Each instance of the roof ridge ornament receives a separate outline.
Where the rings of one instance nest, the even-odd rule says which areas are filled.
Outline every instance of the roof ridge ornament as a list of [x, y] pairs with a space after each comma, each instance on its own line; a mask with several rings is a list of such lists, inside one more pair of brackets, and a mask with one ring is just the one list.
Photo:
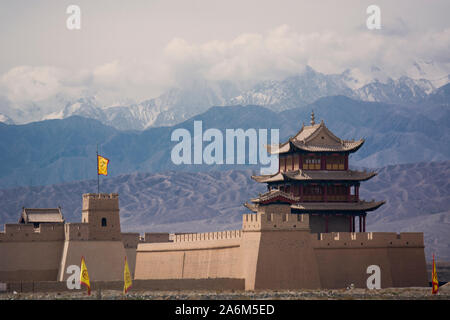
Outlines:
[[312, 109], [311, 118], [311, 126], [314, 126], [315, 124], [315, 117], [314, 112]]

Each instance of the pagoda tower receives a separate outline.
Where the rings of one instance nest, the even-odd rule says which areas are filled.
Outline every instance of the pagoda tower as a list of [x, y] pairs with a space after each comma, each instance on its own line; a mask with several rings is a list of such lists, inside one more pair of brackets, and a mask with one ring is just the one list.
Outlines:
[[360, 199], [359, 192], [360, 182], [368, 180], [375, 176], [376, 172], [357, 171], [349, 169], [348, 160], [350, 154], [359, 150], [364, 143], [364, 138], [357, 141], [340, 139], [327, 128], [322, 120], [318, 125], [315, 121], [314, 111], [312, 112], [310, 126], [303, 125], [299, 132], [285, 142], [274, 146], [268, 146], [268, 153], [279, 155], [279, 168], [277, 173], [269, 175], [251, 176], [256, 182], [267, 183], [268, 191], [251, 200], [252, 204], [246, 203], [245, 206], [254, 212], [271, 212], [270, 207], [283, 208], [293, 214], [308, 214], [311, 233], [348, 232], [366, 232], [366, 214], [380, 207], [386, 201], [367, 201]]

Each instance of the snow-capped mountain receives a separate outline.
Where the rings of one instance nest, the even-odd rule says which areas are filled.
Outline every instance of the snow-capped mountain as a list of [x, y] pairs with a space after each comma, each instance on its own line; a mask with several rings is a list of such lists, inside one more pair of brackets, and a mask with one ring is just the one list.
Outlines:
[[414, 80], [405, 76], [395, 80], [389, 79], [384, 83], [379, 81], [375, 81], [364, 86], [355, 91], [353, 97], [364, 101], [381, 102], [405, 104], [406, 103], [416, 103], [424, 99], [436, 89], [431, 81], [424, 79]]
[[92, 97], [84, 97], [77, 100], [73, 102], [66, 103], [64, 108], [60, 111], [55, 112], [45, 115], [42, 120], [57, 119], [63, 119], [73, 115], [78, 115], [99, 120], [104, 117], [103, 111], [99, 103], [94, 96]]
[[389, 77], [389, 73], [374, 65], [366, 72], [356, 69], [349, 69], [339, 74], [324, 74], [307, 66], [302, 73], [279, 80], [262, 81], [244, 89], [242, 85], [227, 81], [215, 81], [197, 80], [186, 85], [170, 89], [158, 97], [137, 103], [126, 104], [102, 105], [95, 96], [90, 95], [73, 100], [63, 96], [56, 96], [44, 102], [28, 104], [21, 109], [0, 100], [0, 112], [16, 123], [24, 123], [32, 121], [48, 119], [60, 119], [75, 115], [95, 119], [121, 130], [142, 130], [152, 127], [174, 125], [203, 112], [212, 106], [261, 105], [278, 112], [307, 105], [323, 97], [341, 95], [364, 101], [404, 104], [417, 104], [439, 88], [449, 82], [449, 74], [431, 62], [418, 61], [408, 70], [408, 74], [397, 79]]
[[109, 125], [121, 130], [141, 130], [155, 126], [162, 126], [175, 124], [190, 118], [195, 115], [203, 112], [213, 105], [226, 105], [229, 100], [239, 92], [235, 85], [229, 82], [215, 82], [197, 81], [184, 88], [173, 88], [156, 98], [144, 101], [140, 103], [128, 105], [107, 107], [101, 107], [100, 103], [93, 97], [82, 98], [72, 103], [68, 103], [62, 111], [50, 114], [44, 117], [44, 119], [59, 119], [66, 118], [73, 115], [77, 115], [98, 120], [107, 125]]
[[266, 81], [256, 85], [252, 90], [245, 92], [229, 101], [229, 105], [256, 105], [269, 106], [275, 110], [280, 111], [305, 105], [311, 103], [320, 98], [326, 96], [341, 95], [352, 96], [353, 91], [346, 84], [343, 78], [335, 75], [327, 75], [317, 72], [310, 67], [306, 67], [304, 72], [298, 75], [292, 76], [280, 81]]
[[313, 102], [318, 99], [326, 96], [341, 95], [360, 100], [365, 101], [407, 104], [416, 103], [424, 98], [437, 89], [430, 80], [422, 79], [417, 80], [404, 76], [398, 79], [393, 79], [385, 76], [381, 70], [376, 67], [372, 67], [371, 75], [373, 78], [369, 81], [358, 76], [358, 70], [347, 70], [340, 74], [335, 74], [327, 75], [316, 71], [311, 68], [306, 68], [305, 72], [299, 75], [293, 76], [280, 81], [269, 81], [256, 85], [252, 90], [245, 92], [239, 96], [234, 98], [230, 102], [231, 105], [260, 105], [265, 106], [277, 111], [280, 111], [306, 105]]
[[441, 66], [437, 65], [434, 61], [427, 61], [419, 60], [414, 62], [412, 66], [406, 71], [406, 76], [407, 76], [413, 79], [428, 79], [436, 88], [441, 87], [448, 83], [450, 80], [450, 75], [447, 70], [446, 70]]
[[0, 113], [0, 123], [9, 124], [14, 124], [14, 121], [12, 119], [5, 115]]

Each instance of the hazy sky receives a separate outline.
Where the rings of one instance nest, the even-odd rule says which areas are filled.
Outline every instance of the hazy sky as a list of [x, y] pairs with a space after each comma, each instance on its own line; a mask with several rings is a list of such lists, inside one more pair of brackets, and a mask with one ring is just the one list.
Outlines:
[[[42, 100], [59, 93], [77, 96], [83, 90], [99, 91], [136, 99], [152, 97], [168, 87], [197, 78], [213, 80], [259, 80], [286, 76], [299, 71], [307, 64], [324, 73], [341, 72], [347, 68], [356, 68], [363, 73], [373, 65], [381, 66], [398, 77], [416, 60], [433, 61], [446, 72], [450, 66], [450, 0], [436, 1], [361, 1], [239, 0], [165, 0], [161, 1], [143, 0], [83, 0], [61, 1], [0, 0], [0, 93], [13, 101]], [[381, 9], [382, 30], [368, 30], [366, 26], [366, 7], [376, 3]], [[81, 30], [70, 31], [66, 27], [67, 14], [65, 9], [73, 3], [81, 8]]]

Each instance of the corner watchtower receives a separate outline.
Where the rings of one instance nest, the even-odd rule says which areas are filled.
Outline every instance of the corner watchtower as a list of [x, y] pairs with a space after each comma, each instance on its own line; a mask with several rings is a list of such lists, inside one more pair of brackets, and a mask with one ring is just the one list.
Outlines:
[[105, 194], [90, 193], [86, 194], [83, 194], [82, 215], [82, 223], [88, 224], [89, 234], [89, 240], [120, 240], [121, 238], [120, 218], [119, 211], [119, 198], [117, 193]]

